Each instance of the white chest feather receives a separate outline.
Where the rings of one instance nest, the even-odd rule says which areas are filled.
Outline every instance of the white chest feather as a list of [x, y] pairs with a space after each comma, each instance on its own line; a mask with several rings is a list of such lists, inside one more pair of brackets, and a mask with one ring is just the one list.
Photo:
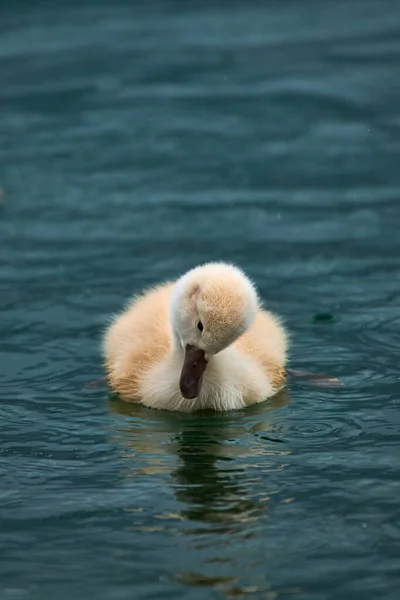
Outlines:
[[147, 406], [160, 409], [188, 412], [209, 408], [220, 411], [239, 409], [249, 404], [260, 402], [273, 394], [274, 390], [267, 374], [253, 361], [240, 354], [235, 348], [230, 347], [212, 358], [205, 371], [200, 394], [198, 398], [191, 400], [183, 398], [179, 389], [179, 382], [183, 360], [181, 356], [172, 354], [165, 360], [157, 364], [145, 374], [141, 386], [141, 402]]

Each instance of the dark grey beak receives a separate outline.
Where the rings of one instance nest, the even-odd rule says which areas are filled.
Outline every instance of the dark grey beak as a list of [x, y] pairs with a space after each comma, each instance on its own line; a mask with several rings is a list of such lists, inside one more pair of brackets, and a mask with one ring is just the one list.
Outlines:
[[185, 356], [180, 379], [180, 390], [184, 399], [193, 399], [199, 396], [201, 388], [203, 375], [207, 365], [204, 350], [199, 349], [190, 345], [187, 345], [185, 351]]

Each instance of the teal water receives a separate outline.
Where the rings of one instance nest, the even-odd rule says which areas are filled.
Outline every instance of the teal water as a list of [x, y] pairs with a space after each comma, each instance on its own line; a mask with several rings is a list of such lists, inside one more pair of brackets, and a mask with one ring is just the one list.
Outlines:
[[[9, 2], [0, 6], [0, 547], [0, 600], [86, 600], [242, 598], [273, 600], [397, 600], [400, 581], [399, 377], [400, 225], [400, 5], [394, 0], [188, 2], [61, 1]], [[177, 275], [197, 263], [214, 259], [235, 260], [255, 280], [268, 307], [282, 314], [291, 333], [291, 367], [339, 376], [343, 387], [317, 387], [298, 379], [270, 403], [224, 415], [178, 415], [153, 411], [109, 399], [106, 388], [87, 385], [102, 377], [100, 339], [106, 320], [142, 287]]]

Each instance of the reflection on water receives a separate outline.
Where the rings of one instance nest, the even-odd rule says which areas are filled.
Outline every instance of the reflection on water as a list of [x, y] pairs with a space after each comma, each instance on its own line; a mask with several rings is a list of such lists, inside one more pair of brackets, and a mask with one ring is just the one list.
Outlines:
[[110, 410], [127, 418], [112, 433], [112, 437], [120, 446], [125, 462], [124, 477], [161, 477], [160, 485], [169, 485], [177, 502], [176, 512], [149, 513], [149, 507], [136, 502], [126, 510], [132, 513], [132, 531], [163, 532], [167, 535], [183, 535], [189, 537], [191, 548], [208, 552], [207, 563], [196, 572], [187, 572], [183, 568], [175, 573], [176, 580], [193, 585], [216, 587], [228, 596], [267, 590], [265, 586], [241, 586], [237, 576], [207, 575], [207, 565], [227, 565], [233, 563], [229, 551], [233, 540], [246, 540], [260, 536], [259, 520], [268, 518], [269, 505], [277, 495], [282, 502], [290, 502], [292, 498], [284, 497], [284, 492], [273, 479], [266, 487], [263, 478], [266, 474], [278, 473], [287, 467], [287, 459], [291, 452], [282, 436], [282, 432], [274, 417], [274, 412], [289, 402], [288, 390], [284, 390], [268, 403], [254, 406], [245, 411], [216, 415], [212, 411], [190, 416], [149, 410], [114, 399], [109, 402]]

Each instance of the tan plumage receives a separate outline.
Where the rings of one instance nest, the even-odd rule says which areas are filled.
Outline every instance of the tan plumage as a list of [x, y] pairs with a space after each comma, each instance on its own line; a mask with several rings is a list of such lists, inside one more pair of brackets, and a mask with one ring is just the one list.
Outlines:
[[[236, 267], [222, 263], [210, 263], [191, 270], [177, 281], [164, 284], [133, 300], [121, 315], [115, 318], [105, 333], [104, 350], [109, 382], [112, 388], [126, 400], [156, 408], [189, 412], [203, 408], [222, 410], [236, 409], [265, 400], [281, 388], [285, 383], [286, 337], [284, 329], [275, 315], [261, 309], [255, 289], [246, 276]], [[185, 358], [185, 351], [191, 348], [204, 358], [204, 373], [194, 376], [192, 371], [200, 365], [192, 358]], [[185, 367], [189, 378], [188, 384], [180, 377]], [[203, 329], [199, 331], [199, 322]]]

